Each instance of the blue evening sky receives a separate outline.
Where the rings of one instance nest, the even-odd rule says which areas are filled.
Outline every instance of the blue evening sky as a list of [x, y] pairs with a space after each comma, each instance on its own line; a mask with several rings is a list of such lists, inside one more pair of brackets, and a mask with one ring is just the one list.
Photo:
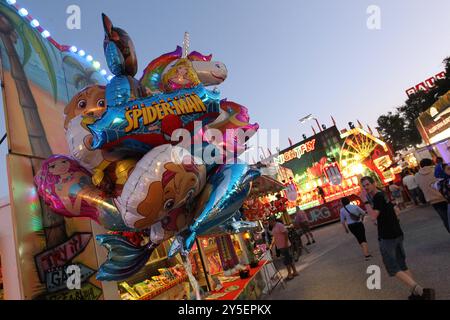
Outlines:
[[[450, 53], [450, 0], [399, 0], [395, 1], [381, 0], [308, 1], [290, 0], [175, 0], [124, 0], [18, 0], [52, 35], [58, 42], [82, 48], [105, 66], [102, 47], [103, 31], [100, 17], [101, 11], [107, 13], [115, 24], [127, 30], [134, 40], [139, 60], [138, 78], [147, 63], [159, 55], [173, 50], [182, 43], [183, 33], [189, 31], [191, 38], [191, 49], [207, 54], [212, 53], [214, 59], [226, 63], [229, 73], [228, 79], [219, 87], [223, 96], [248, 107], [252, 119], [266, 129], [280, 129], [280, 148], [287, 147], [290, 136], [295, 144], [303, 133], [311, 136], [313, 121], [300, 125], [298, 119], [312, 112], [323, 124], [331, 125], [330, 115], [334, 116], [340, 129], [346, 126], [348, 121], [360, 121], [375, 128], [377, 117], [403, 103], [406, 98], [405, 89], [443, 70], [441, 61]], [[81, 30], [70, 30], [66, 27], [67, 7], [75, 4], [81, 7]], [[370, 4], [381, 8], [381, 30], [369, 30], [365, 24], [369, 16], [365, 11]], [[0, 196], [5, 194], [4, 182], [6, 178], [4, 164], [5, 146], [1, 145], [0, 177]], [[5, 131], [3, 116], [0, 121], [1, 134]]]

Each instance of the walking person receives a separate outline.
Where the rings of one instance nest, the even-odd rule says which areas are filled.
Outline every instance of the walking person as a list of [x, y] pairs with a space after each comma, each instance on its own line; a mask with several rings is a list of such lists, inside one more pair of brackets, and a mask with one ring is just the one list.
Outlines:
[[440, 180], [435, 177], [433, 163], [431, 159], [424, 158], [420, 162], [420, 168], [419, 172], [415, 176], [417, 182], [419, 186], [422, 190], [424, 194], [426, 201], [430, 203], [439, 215], [447, 231], [450, 233], [449, 219], [448, 214], [448, 203], [445, 197], [437, 190], [433, 186]]
[[434, 188], [440, 192], [447, 201], [448, 203], [450, 200], [450, 166], [444, 163], [443, 167], [445, 172], [447, 176], [446, 178], [438, 181], [433, 185], [433, 189]]
[[406, 208], [403, 197], [402, 192], [403, 189], [392, 181], [389, 184], [389, 191], [390, 191], [394, 202], [398, 207], [399, 210], [402, 210]]
[[424, 288], [416, 282], [406, 264], [406, 256], [403, 244], [403, 232], [401, 228], [400, 223], [395, 211], [394, 206], [387, 198], [383, 191], [378, 189], [372, 177], [366, 176], [361, 179], [362, 186], [368, 195], [366, 205], [370, 205], [371, 209], [369, 213], [377, 223], [379, 245], [382, 259], [389, 276], [397, 278], [409, 287], [411, 291], [410, 300], [434, 300], [434, 290], [429, 288]]
[[406, 188], [412, 200], [414, 201], [415, 205], [421, 204], [425, 204], [426, 202], [422, 191], [419, 187], [414, 175], [411, 170], [408, 169], [405, 175], [402, 180], [403, 184]]
[[434, 174], [435, 178], [441, 179], [445, 179], [447, 177], [445, 172], [444, 167], [443, 158], [439, 157], [436, 158], [436, 163], [434, 171]]
[[294, 220], [294, 225], [296, 229], [301, 231], [306, 237], [307, 241], [306, 245], [309, 245], [316, 242], [313, 235], [310, 229], [309, 222], [305, 212], [301, 210], [299, 206], [297, 206], [296, 209], [296, 214]]
[[280, 252], [283, 257], [283, 262], [287, 269], [288, 273], [287, 280], [294, 279], [292, 278], [299, 275], [296, 269], [295, 264], [291, 255], [289, 248], [291, 244], [288, 238], [288, 232], [286, 228], [283, 223], [277, 222], [274, 216], [269, 217], [269, 224], [272, 229], [272, 233], [273, 239], [269, 249], [270, 251], [274, 245], [280, 250]]
[[361, 247], [366, 261], [370, 260], [372, 256], [369, 252], [366, 238], [365, 229], [363, 222], [364, 217], [366, 213], [358, 206], [351, 204], [348, 197], [344, 197], [340, 200], [343, 206], [340, 210], [340, 220], [347, 234], [350, 231], [354, 235]]

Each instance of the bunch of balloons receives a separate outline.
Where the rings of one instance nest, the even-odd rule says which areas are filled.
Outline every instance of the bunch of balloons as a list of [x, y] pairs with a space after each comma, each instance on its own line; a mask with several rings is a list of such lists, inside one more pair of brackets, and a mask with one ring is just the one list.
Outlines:
[[[107, 16], [102, 15], [105, 33], [104, 50], [109, 69], [115, 76], [106, 86], [93, 85], [85, 88], [75, 95], [64, 110], [66, 135], [71, 155], [55, 155], [44, 161], [35, 179], [39, 195], [55, 213], [69, 217], [89, 217], [111, 232], [97, 236], [97, 241], [108, 249], [108, 257], [97, 273], [98, 280], [115, 281], [125, 279], [143, 267], [156, 247], [169, 238], [175, 238], [168, 253], [171, 257], [179, 252], [186, 255], [192, 247], [197, 236], [202, 236], [241, 232], [255, 227], [255, 223], [244, 221], [239, 210], [250, 192], [252, 181], [261, 175], [259, 170], [247, 164], [234, 161], [224, 163], [224, 159], [234, 158], [245, 150], [245, 142], [237, 137], [243, 132], [248, 138], [257, 131], [259, 125], [251, 124], [246, 107], [227, 100], [220, 100], [218, 90], [206, 90], [207, 86], [218, 85], [226, 79], [227, 69], [223, 63], [211, 61], [212, 56], [205, 56], [197, 52], [189, 53], [187, 44], [157, 58], [149, 64], [140, 80], [134, 78], [137, 71], [137, 60], [133, 43], [127, 32], [114, 26]], [[140, 239], [149, 239], [140, 243]]]

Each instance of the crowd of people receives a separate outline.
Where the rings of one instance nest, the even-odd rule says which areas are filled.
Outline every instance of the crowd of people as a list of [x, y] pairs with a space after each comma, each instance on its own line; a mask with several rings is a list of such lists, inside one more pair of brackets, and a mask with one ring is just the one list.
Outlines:
[[364, 201], [367, 212], [356, 206], [351, 204], [347, 198], [342, 198], [341, 221], [346, 232], [350, 232], [354, 235], [361, 247], [366, 260], [370, 257], [363, 221], [365, 216], [369, 215], [377, 226], [380, 253], [386, 270], [390, 277], [395, 277], [408, 286], [411, 291], [410, 300], [433, 300], [435, 295], [433, 288], [423, 288], [414, 278], [406, 263], [406, 255], [403, 244], [404, 236], [400, 223], [399, 215], [402, 210], [406, 208], [404, 196], [404, 191], [415, 205], [425, 205], [430, 204], [438, 214], [446, 230], [450, 233], [450, 228], [449, 224], [450, 218], [449, 199], [450, 167], [444, 163], [442, 158], [437, 158], [435, 162], [426, 158], [420, 161], [420, 166], [419, 170], [407, 169], [402, 174], [401, 184], [390, 183], [386, 190], [379, 189], [373, 177], [366, 176], [361, 179], [361, 184], [366, 194]]
[[[450, 195], [450, 165], [446, 165], [441, 158], [437, 158], [434, 163], [431, 159], [421, 159], [419, 169], [408, 168], [401, 173], [401, 180], [397, 183], [392, 182], [382, 190], [371, 176], [364, 177], [359, 181], [366, 194], [362, 197], [366, 210], [357, 205], [351, 203], [349, 198], [344, 196], [341, 200], [340, 219], [346, 233], [352, 233], [360, 247], [365, 260], [369, 261], [372, 257], [366, 237], [364, 223], [368, 216], [377, 227], [379, 248], [383, 263], [389, 276], [397, 278], [411, 289], [410, 300], [433, 300], [435, 295], [433, 288], [425, 288], [416, 281], [406, 263], [406, 255], [403, 244], [404, 234], [400, 222], [399, 215], [409, 202], [416, 206], [422, 206], [431, 205], [439, 216], [446, 230], [450, 233], [449, 223], [450, 219], [449, 201]], [[282, 258], [288, 272], [286, 280], [290, 280], [299, 275], [294, 264], [298, 259], [295, 259], [292, 248], [309, 251], [303, 244], [302, 237], [306, 238], [306, 245], [310, 245], [316, 242], [310, 229], [307, 214], [297, 206], [295, 215], [292, 219], [277, 219], [275, 215], [271, 215], [264, 223], [264, 240], [269, 246], [270, 250], [275, 249], [274, 255]], [[274, 212], [285, 213], [287, 199], [278, 193], [277, 198], [272, 204]]]

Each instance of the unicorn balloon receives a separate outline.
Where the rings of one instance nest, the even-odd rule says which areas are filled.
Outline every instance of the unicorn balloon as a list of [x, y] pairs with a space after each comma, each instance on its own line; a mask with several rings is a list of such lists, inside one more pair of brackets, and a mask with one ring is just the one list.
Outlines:
[[[212, 61], [212, 55], [207, 56], [195, 51], [187, 54], [189, 39], [186, 33], [184, 42], [183, 49], [179, 46], [172, 52], [164, 54], [154, 60], [145, 68], [144, 73], [140, 80], [140, 84], [146, 89], [148, 93], [152, 94], [164, 92], [170, 92], [179, 89], [197, 85], [201, 83], [205, 86], [211, 86], [218, 85], [227, 79], [227, 69], [224, 63], [217, 61]], [[173, 83], [178, 81], [175, 85]]]

